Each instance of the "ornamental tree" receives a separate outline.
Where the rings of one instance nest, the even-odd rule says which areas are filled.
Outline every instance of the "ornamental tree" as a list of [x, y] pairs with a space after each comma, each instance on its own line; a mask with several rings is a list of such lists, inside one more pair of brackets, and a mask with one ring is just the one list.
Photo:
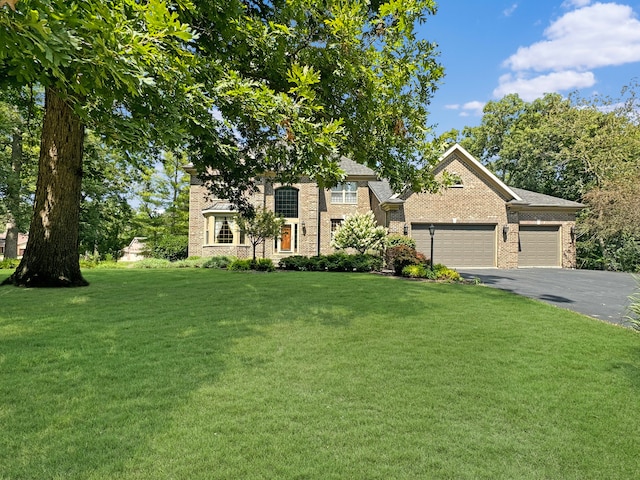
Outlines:
[[253, 260], [256, 261], [256, 249], [259, 244], [264, 244], [267, 239], [276, 238], [281, 234], [281, 230], [286, 220], [276, 215], [273, 211], [263, 208], [256, 212], [251, 216], [239, 216], [237, 220], [240, 230], [248, 237], [253, 249]]
[[362, 214], [355, 214], [347, 217], [334, 233], [332, 244], [333, 248], [342, 249], [352, 248], [362, 255], [368, 251], [380, 252], [384, 249], [387, 232], [387, 228], [377, 225], [373, 212], [369, 212]]

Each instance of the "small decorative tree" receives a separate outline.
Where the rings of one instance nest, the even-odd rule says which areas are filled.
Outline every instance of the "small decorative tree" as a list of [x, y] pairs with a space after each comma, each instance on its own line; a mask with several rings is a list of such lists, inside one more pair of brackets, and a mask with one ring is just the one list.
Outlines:
[[338, 249], [344, 249], [351, 248], [355, 249], [358, 253], [363, 254], [369, 251], [381, 252], [384, 248], [384, 244], [387, 233], [386, 228], [376, 224], [375, 218], [372, 212], [364, 214], [355, 214], [347, 217], [335, 232], [334, 237], [332, 242], [332, 246]]
[[259, 244], [263, 243], [268, 239], [278, 237], [285, 222], [283, 218], [276, 216], [274, 212], [262, 208], [255, 213], [252, 217], [246, 217], [242, 216], [238, 217], [237, 222], [240, 229], [248, 238], [253, 248], [253, 260], [256, 261], [256, 249]]

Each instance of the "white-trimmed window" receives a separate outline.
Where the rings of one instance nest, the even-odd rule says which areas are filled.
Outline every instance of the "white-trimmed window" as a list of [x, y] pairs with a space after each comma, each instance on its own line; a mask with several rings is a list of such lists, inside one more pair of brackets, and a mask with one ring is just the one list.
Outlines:
[[331, 188], [331, 204], [357, 204], [357, 182], [342, 182]]
[[236, 220], [236, 215], [230, 214], [209, 214], [205, 216], [205, 237], [204, 241], [205, 245], [241, 245], [245, 244], [245, 236], [239, 229]]
[[276, 214], [281, 216], [284, 218], [298, 218], [298, 189], [291, 187], [281, 187], [275, 190], [275, 196], [274, 200], [275, 206], [274, 210]]

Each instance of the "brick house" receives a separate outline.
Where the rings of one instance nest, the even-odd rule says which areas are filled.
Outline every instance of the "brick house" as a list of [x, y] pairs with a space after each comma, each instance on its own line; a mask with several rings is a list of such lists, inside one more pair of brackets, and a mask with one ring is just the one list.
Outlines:
[[[28, 234], [18, 233], [17, 256], [18, 258], [22, 258], [26, 249], [26, 245], [28, 240]], [[5, 233], [0, 233], [0, 259], [4, 259], [5, 245], [7, 232], [3, 232]]]
[[[456, 144], [444, 154], [435, 170], [436, 178], [445, 170], [459, 178], [459, 183], [435, 194], [410, 192], [394, 193], [386, 180], [378, 178], [371, 169], [345, 158], [340, 163], [347, 176], [342, 183], [331, 189], [321, 189], [311, 181], [303, 179], [292, 185], [275, 184], [267, 177], [260, 179], [258, 191], [250, 200], [258, 207], [263, 205], [282, 215], [286, 220], [281, 236], [260, 246], [258, 254], [277, 261], [286, 256], [327, 254], [333, 251], [330, 245], [333, 232], [349, 214], [373, 211], [378, 223], [388, 228], [389, 232], [407, 235], [415, 239], [419, 251], [429, 255], [431, 239], [428, 226], [434, 225], [434, 261], [452, 267], [555, 267], [574, 268], [576, 263], [575, 236], [575, 217], [583, 204], [507, 186], [460, 146]], [[207, 191], [193, 168], [186, 167], [191, 176], [190, 199], [189, 256], [231, 255], [243, 258], [251, 256], [251, 247], [237, 227], [233, 206], [224, 199], [208, 198]]]

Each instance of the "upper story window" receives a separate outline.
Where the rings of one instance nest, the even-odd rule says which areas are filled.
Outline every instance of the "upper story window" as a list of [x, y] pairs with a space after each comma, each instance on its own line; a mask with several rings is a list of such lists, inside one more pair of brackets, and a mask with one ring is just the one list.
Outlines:
[[331, 204], [357, 204], [357, 182], [343, 182], [345, 183], [340, 183], [335, 186], [331, 188]]
[[276, 215], [280, 215], [285, 218], [298, 218], [298, 190], [292, 187], [282, 187], [275, 190], [275, 211]]

